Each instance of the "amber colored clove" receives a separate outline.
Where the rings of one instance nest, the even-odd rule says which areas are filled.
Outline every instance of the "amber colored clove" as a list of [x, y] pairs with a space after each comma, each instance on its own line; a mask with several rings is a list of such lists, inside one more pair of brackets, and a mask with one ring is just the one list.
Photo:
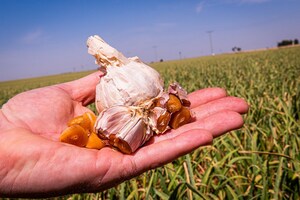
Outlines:
[[94, 130], [94, 126], [96, 121], [96, 117], [97, 118], [95, 114], [90, 112], [86, 112], [82, 115], [83, 119], [85, 119], [89, 121], [89, 125], [88, 130], [92, 133]]
[[89, 130], [90, 126], [90, 121], [87, 117], [83, 117], [83, 115], [79, 115], [81, 116], [78, 116], [70, 120], [70, 121], [66, 124], [70, 127], [74, 125], [78, 125], [82, 127], [83, 129], [88, 130]]
[[157, 128], [160, 132], [164, 132], [166, 129], [171, 118], [171, 114], [167, 111], [165, 112], [158, 118], [157, 123]]
[[72, 119], [67, 123], [68, 127], [63, 131], [60, 137], [60, 141], [78, 146], [93, 149], [100, 149], [104, 147], [106, 145], [104, 141], [99, 138], [94, 132], [94, 126], [96, 119], [95, 113], [87, 112], [82, 115], [76, 117]]
[[178, 97], [172, 94], [169, 95], [169, 100], [167, 102], [166, 107], [167, 109], [170, 113], [174, 113], [180, 110], [182, 106], [182, 105]]
[[189, 122], [191, 118], [191, 114], [189, 109], [186, 107], [182, 107], [180, 110], [175, 113], [173, 113], [169, 124], [173, 129], [176, 129], [181, 126]]
[[60, 136], [60, 141], [63, 142], [71, 144], [82, 147], [86, 146], [86, 145], [88, 141], [88, 134], [87, 132], [84, 128], [77, 124], [75, 124], [65, 129]]
[[126, 154], [131, 154], [132, 152], [132, 151], [129, 145], [128, 144], [128, 143], [121, 139], [117, 137], [116, 136], [115, 134], [111, 134], [110, 136], [109, 134], [109, 144], [114, 147], [121, 151], [122, 152]]
[[107, 145], [93, 132], [92, 132], [88, 138], [88, 139], [87, 143], [85, 147], [91, 149], [101, 149]]

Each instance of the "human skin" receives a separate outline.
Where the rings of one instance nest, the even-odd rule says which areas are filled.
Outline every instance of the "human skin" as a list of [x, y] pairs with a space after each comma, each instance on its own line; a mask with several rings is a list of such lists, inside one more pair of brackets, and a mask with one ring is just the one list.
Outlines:
[[191, 102], [191, 108], [195, 115], [194, 121], [175, 130], [171, 130], [162, 135], [152, 137], [146, 144], [131, 155], [125, 155], [108, 147], [98, 150], [82, 148], [64, 143], [59, 142], [59, 135], [66, 127], [67, 122], [74, 117], [80, 115], [89, 110], [86, 106], [93, 102], [95, 97], [95, 87], [99, 80], [101, 72], [96, 72], [83, 78], [70, 82], [36, 89], [21, 93], [10, 99], [0, 110], [0, 197], [50, 197], [75, 193], [98, 192], [112, 187], [124, 181], [139, 175], [148, 170], [161, 166], [174, 160], [183, 155], [191, 152], [199, 147], [211, 144], [214, 139], [229, 131], [241, 128], [244, 124], [242, 115], [248, 111], [248, 105], [243, 99], [227, 96], [226, 91], [220, 88], [207, 88], [190, 93], [188, 97]]

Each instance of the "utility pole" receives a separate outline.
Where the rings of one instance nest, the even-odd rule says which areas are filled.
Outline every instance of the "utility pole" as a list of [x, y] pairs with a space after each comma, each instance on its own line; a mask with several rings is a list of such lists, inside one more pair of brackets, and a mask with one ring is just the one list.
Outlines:
[[212, 31], [207, 31], [208, 35], [209, 35], [209, 39], [211, 51], [211, 55], [214, 55], [213, 48], [212, 35], [213, 31], [211, 30]]

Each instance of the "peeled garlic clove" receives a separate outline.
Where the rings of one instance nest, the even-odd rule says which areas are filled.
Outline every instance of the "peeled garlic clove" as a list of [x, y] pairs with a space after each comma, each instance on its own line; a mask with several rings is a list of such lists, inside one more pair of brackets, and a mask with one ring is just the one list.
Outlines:
[[178, 83], [173, 83], [169, 85], [168, 92], [169, 94], [173, 94], [177, 96], [180, 100], [181, 101], [183, 106], [189, 107], [191, 103], [190, 102], [188, 99], [188, 95], [186, 90], [181, 87]]
[[105, 68], [106, 74], [101, 78], [99, 83], [96, 88], [96, 107], [98, 112], [115, 105], [121, 105], [134, 106], [142, 104], [162, 94], [163, 90], [163, 82], [158, 72], [140, 61], [137, 57], [131, 58], [127, 58], [122, 54], [102, 40], [99, 36], [92, 36], [88, 39], [87, 44], [89, 49], [88, 52], [96, 58], [96, 63]]
[[152, 136], [152, 132], [145, 122], [144, 114], [142, 109], [138, 107], [128, 106], [114, 106], [109, 108], [102, 111], [98, 117], [96, 122], [95, 127], [100, 138], [107, 140], [113, 146], [117, 148], [123, 152], [129, 154], [133, 152]]
[[166, 108], [158, 107], [154, 107], [149, 114], [149, 119], [148, 123], [149, 125], [156, 134], [159, 134], [164, 132], [169, 129], [169, 126], [168, 126], [171, 116], [171, 115]]
[[181, 126], [188, 123], [191, 119], [191, 114], [190, 110], [186, 107], [182, 107], [181, 110], [177, 111], [178, 112], [173, 113], [169, 124], [170, 124], [170, 126], [174, 129], [176, 129]]
[[79, 125], [90, 133], [92, 132], [94, 128], [94, 124], [96, 120], [96, 117], [94, 113], [90, 112], [85, 112], [83, 115], [77, 116], [69, 121], [67, 124], [69, 127], [77, 124], [78, 125]]
[[96, 121], [96, 117], [97, 118], [95, 114], [91, 112], [86, 112], [82, 115], [83, 117], [83, 118], [88, 120], [89, 122], [89, 127], [87, 129], [91, 134], [94, 130], [94, 125]]
[[115, 136], [117, 135], [111, 134], [109, 137], [109, 144], [114, 147], [121, 151], [122, 152], [126, 154], [131, 154], [132, 152], [131, 148], [129, 144], [123, 140], [117, 137]]
[[166, 104], [167, 110], [172, 113], [179, 111], [181, 108], [182, 107], [181, 102], [178, 97], [172, 94], [170, 94], [169, 97], [169, 99]]
[[106, 146], [106, 145], [93, 131], [88, 138], [88, 139], [87, 143], [85, 147], [91, 149], [98, 149], [98, 150]]
[[76, 124], [78, 125], [85, 126], [83, 127], [88, 126], [89, 126], [88, 121], [85, 121], [82, 115], [78, 116], [68, 121], [67, 126], [68, 124], [68, 128], [69, 127]]
[[88, 138], [88, 134], [86, 130], [84, 128], [77, 124], [75, 124], [65, 129], [60, 136], [60, 141], [63, 142], [71, 144], [78, 146], [83, 147], [87, 144]]

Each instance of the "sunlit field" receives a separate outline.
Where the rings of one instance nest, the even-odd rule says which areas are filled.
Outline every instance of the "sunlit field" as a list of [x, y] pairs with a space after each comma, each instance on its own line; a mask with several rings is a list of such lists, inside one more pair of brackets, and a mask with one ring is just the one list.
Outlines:
[[[200, 148], [191, 153], [176, 160], [162, 167], [147, 172], [106, 191], [94, 194], [79, 194], [62, 197], [62, 199], [192, 199], [300, 199], [300, 123], [299, 119], [300, 111], [300, 46], [289, 48], [221, 55], [171, 61], [150, 64], [161, 73], [165, 81], [165, 85], [172, 82], [177, 81], [190, 92], [198, 89], [210, 87], [221, 87], [226, 89], [229, 95], [237, 96], [245, 99], [251, 107], [248, 114], [244, 116], [245, 124], [242, 129], [234, 131], [214, 140], [213, 145]], [[16, 94], [30, 89], [72, 80], [82, 77], [93, 72], [89, 71], [13, 81], [0, 83], [0, 106]]]

